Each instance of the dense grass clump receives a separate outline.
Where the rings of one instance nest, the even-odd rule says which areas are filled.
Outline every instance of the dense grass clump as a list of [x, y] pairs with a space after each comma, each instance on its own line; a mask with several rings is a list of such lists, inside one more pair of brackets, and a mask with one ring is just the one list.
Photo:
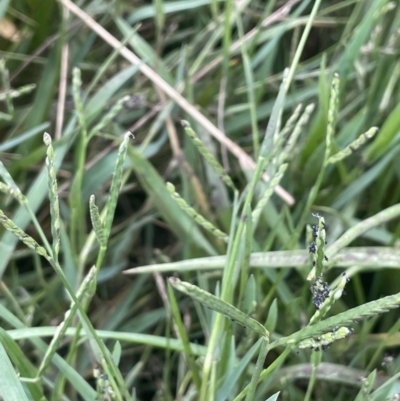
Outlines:
[[0, 146], [0, 400], [99, 400], [298, 401], [396, 400], [398, 396], [399, 356], [400, 253], [398, 249], [400, 205], [399, 172], [400, 144], [399, 49], [400, 15], [398, 3], [383, 0], [349, 1], [202, 1], [96, 2], [63, 0], [0, 2], [1, 141]]

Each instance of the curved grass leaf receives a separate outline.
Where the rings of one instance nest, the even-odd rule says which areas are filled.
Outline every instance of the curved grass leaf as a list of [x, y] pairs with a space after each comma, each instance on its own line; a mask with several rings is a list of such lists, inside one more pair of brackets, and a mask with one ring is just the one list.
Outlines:
[[188, 295], [201, 303], [207, 307], [220, 313], [228, 318], [233, 320], [267, 338], [269, 337], [269, 333], [263, 325], [233, 306], [212, 294], [205, 291], [196, 286], [186, 282], [184, 282], [175, 277], [170, 277], [169, 281], [174, 288]]

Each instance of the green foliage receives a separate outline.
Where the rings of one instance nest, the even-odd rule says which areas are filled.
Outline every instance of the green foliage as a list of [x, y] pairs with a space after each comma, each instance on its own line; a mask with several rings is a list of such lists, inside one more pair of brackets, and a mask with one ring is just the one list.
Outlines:
[[399, 93], [400, 64], [397, 58], [400, 27], [399, 3], [386, 1], [232, 1], [206, 0], [133, 2], [11, 1], [0, 1], [1, 30], [0, 89], [2, 141], [0, 145], [0, 399], [9, 400], [225, 400], [394, 400], [399, 384], [399, 358], [390, 351], [400, 345], [398, 314], [389, 311], [399, 306], [400, 252], [398, 248], [400, 205], [399, 170]]

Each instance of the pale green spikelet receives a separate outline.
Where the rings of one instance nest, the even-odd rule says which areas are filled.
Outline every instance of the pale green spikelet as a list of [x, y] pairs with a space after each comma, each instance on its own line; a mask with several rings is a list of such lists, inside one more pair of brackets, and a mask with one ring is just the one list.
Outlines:
[[320, 277], [323, 273], [325, 261], [329, 261], [325, 254], [326, 236], [326, 226], [324, 218], [318, 214], [313, 214], [314, 217], [318, 218], [318, 225], [312, 226], [312, 233], [313, 241], [309, 247], [309, 252], [313, 254], [313, 267], [308, 276], [306, 280], [312, 280], [316, 277]]
[[288, 158], [288, 154], [284, 152], [285, 143], [288, 144], [289, 137], [291, 137], [293, 133], [295, 125], [299, 118], [302, 108], [302, 104], [299, 104], [286, 122], [282, 130], [278, 132], [276, 131], [274, 135], [274, 163], [277, 167], [284, 162]]
[[5, 119], [10, 119], [12, 116], [14, 112], [14, 108], [11, 96], [10, 95], [10, 91], [11, 89], [10, 85], [9, 72], [5, 65], [5, 61], [4, 59], [0, 59], [0, 73], [2, 80], [2, 86], [5, 93], [5, 99], [8, 116], [4, 115]]
[[6, 100], [7, 96], [8, 96], [13, 99], [19, 97], [23, 95], [31, 92], [36, 88], [36, 84], [29, 84], [20, 87], [16, 89], [10, 89], [9, 91], [3, 92], [0, 93], [0, 101]]
[[56, 171], [54, 160], [54, 151], [51, 138], [49, 134], [45, 132], [43, 136], [43, 140], [47, 148], [46, 155], [47, 153], [46, 162], [48, 173], [49, 197], [50, 201], [51, 221], [51, 226], [53, 241], [53, 257], [55, 261], [57, 261], [60, 248], [60, 215]]
[[121, 185], [122, 179], [123, 168], [127, 151], [129, 139], [132, 135], [129, 131], [124, 136], [124, 137], [119, 147], [115, 168], [110, 190], [110, 195], [107, 202], [106, 207], [107, 213], [106, 213], [104, 225], [105, 241], [108, 239], [110, 232], [119, 193]]
[[325, 349], [329, 346], [335, 341], [348, 337], [352, 333], [352, 329], [348, 329], [350, 328], [343, 326], [333, 330], [332, 332], [329, 332], [315, 338], [310, 338], [300, 341], [297, 345], [297, 347], [302, 349], [306, 348], [310, 348], [316, 350]]
[[325, 164], [334, 164], [338, 162], [351, 155], [369, 140], [375, 136], [378, 131], [378, 127], [372, 127], [366, 132], [360, 135], [357, 139], [352, 142], [342, 150], [328, 158]]
[[289, 137], [285, 146], [279, 157], [278, 165], [282, 164], [285, 161], [289, 159], [292, 155], [301, 133], [304, 127], [308, 122], [313, 111], [316, 105], [312, 104], [309, 104], [305, 109], [302, 114], [300, 118], [297, 122], [292, 132]]
[[102, 224], [99, 213], [99, 210], [95, 203], [95, 196], [91, 194], [89, 201], [89, 207], [91, 220], [94, 232], [95, 232], [97, 240], [101, 246], [105, 246], [106, 245], [106, 241], [103, 224]]
[[82, 100], [81, 95], [81, 89], [82, 83], [81, 76], [81, 72], [79, 68], [75, 67], [73, 70], [72, 88], [75, 107], [78, 118], [82, 131], [83, 136], [86, 137], [87, 132], [85, 115], [84, 114], [84, 109]]
[[327, 259], [325, 254], [326, 232], [326, 227], [324, 218], [317, 214], [313, 216], [318, 218], [318, 234], [316, 238], [316, 245], [317, 249], [316, 256], [316, 275], [319, 276], [323, 273], [323, 269], [324, 263]]
[[330, 100], [328, 112], [328, 123], [327, 128], [326, 143], [325, 160], [327, 160], [331, 150], [332, 139], [334, 135], [338, 110], [339, 92], [339, 86], [340, 82], [339, 75], [335, 73], [332, 80], [331, 89]]
[[270, 343], [269, 348], [273, 349], [279, 346], [285, 345], [296, 344], [303, 340], [320, 335], [339, 326], [348, 325], [361, 320], [387, 312], [390, 309], [398, 308], [400, 304], [400, 293], [395, 294], [366, 303], [333, 316], [331, 316], [312, 325], [308, 325], [299, 331], [288, 336], [280, 338]]
[[331, 308], [336, 301], [342, 296], [345, 286], [348, 281], [348, 279], [345, 273], [343, 273], [340, 280], [335, 288], [335, 289], [329, 291], [329, 295], [323, 301], [319, 308], [312, 317], [309, 324], [311, 325], [321, 320]]
[[252, 218], [253, 222], [257, 220], [270, 198], [274, 192], [275, 188], [280, 182], [288, 166], [287, 162], [286, 164], [281, 165], [276, 172], [267, 183], [267, 189], [265, 190], [263, 195], [257, 204], [252, 214]]
[[17, 192], [21, 192], [17, 185], [2, 162], [0, 160], [0, 174], [2, 177], [6, 185], [13, 189], [13, 190]]
[[111, 378], [106, 373], [102, 373], [102, 372], [99, 368], [95, 368], [93, 371], [93, 376], [96, 380], [96, 389], [98, 397], [97, 399], [100, 401], [105, 401], [109, 400], [109, 401], [117, 399], [115, 393], [109, 380]]
[[262, 324], [257, 321], [233, 306], [210, 293], [201, 289], [198, 287], [187, 282], [182, 281], [175, 277], [170, 277], [169, 281], [173, 287], [198, 301], [207, 307], [243, 325], [269, 339], [269, 332]]
[[312, 301], [316, 308], [320, 309], [327, 298], [331, 295], [331, 291], [329, 286], [328, 283], [324, 282], [321, 276], [316, 278], [310, 288], [311, 291], [313, 295]]
[[111, 108], [103, 117], [98, 124], [95, 125], [90, 131], [88, 137], [90, 138], [94, 135], [100, 131], [112, 121], [120, 112], [126, 103], [130, 100], [130, 96], [124, 96], [115, 103]]
[[45, 249], [36, 242], [33, 238], [26, 234], [23, 230], [16, 226], [14, 222], [6, 216], [0, 208], [0, 222], [5, 228], [5, 229], [13, 234], [28, 247], [33, 250], [38, 254], [44, 257], [48, 260], [51, 259]]
[[196, 223], [200, 225], [208, 231], [217, 237], [221, 238], [225, 241], [228, 241], [228, 235], [217, 228], [211, 222], [207, 220], [201, 215], [193, 208], [176, 192], [175, 193], [175, 188], [173, 184], [167, 181], [166, 185], [167, 189], [180, 207], [191, 217], [196, 221]]
[[17, 200], [22, 203], [25, 203], [27, 200], [25, 196], [20, 192], [19, 188], [14, 188], [7, 185], [2, 182], [0, 182], [0, 191], [11, 196]]
[[[291, 116], [288, 119], [285, 124], [284, 128], [279, 132], [279, 136], [282, 136], [286, 138], [293, 130], [295, 125], [299, 118], [302, 108], [302, 104], [298, 104]], [[278, 135], [274, 140], [275, 143], [278, 139]]]
[[198, 137], [194, 131], [186, 120], [182, 120], [181, 122], [183, 126], [186, 133], [193, 142], [196, 147], [201, 154], [221, 178], [225, 184], [232, 188], [235, 192], [236, 189], [229, 175], [225, 171], [224, 169]]

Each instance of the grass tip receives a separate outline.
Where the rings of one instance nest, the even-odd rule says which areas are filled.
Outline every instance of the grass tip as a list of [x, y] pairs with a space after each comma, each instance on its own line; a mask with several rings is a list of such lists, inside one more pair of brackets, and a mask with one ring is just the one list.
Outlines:
[[51, 136], [46, 132], [43, 135], [43, 140], [46, 146], [49, 146], [52, 142]]
[[127, 131], [125, 135], [125, 138], [130, 139], [128, 138], [134, 139], [135, 139], [135, 138], [134, 134], [130, 131]]
[[182, 281], [179, 278], [172, 276], [168, 278], [169, 281], [171, 285], [175, 285], [180, 283]]
[[311, 113], [314, 109], [315, 107], [315, 103], [310, 103], [312, 104], [307, 105], [305, 110], [306, 110], [307, 113]]
[[175, 193], [175, 187], [172, 183], [168, 182], [167, 181], [166, 186], [167, 189], [171, 194]]

